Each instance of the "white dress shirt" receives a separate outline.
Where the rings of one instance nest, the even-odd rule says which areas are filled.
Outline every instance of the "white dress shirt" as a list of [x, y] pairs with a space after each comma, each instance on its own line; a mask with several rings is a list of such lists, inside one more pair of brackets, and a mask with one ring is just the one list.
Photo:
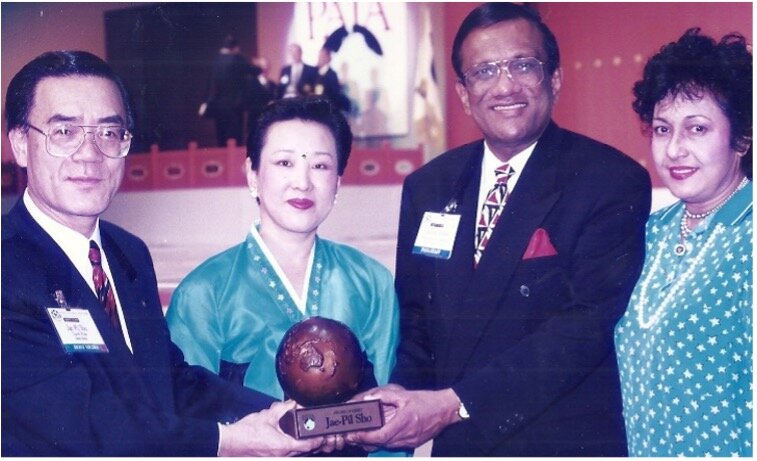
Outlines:
[[[505, 163], [498, 159], [489, 147], [484, 141], [484, 155], [482, 161], [482, 165], [477, 210], [480, 212], [489, 192], [496, 182], [496, 178], [495, 170]], [[523, 169], [534, 150], [536, 142], [515, 155], [507, 162], [514, 171], [513, 175], [508, 179], [507, 186], [508, 193], [511, 193], [514, 189]]]
[[116, 302], [117, 313], [125, 341], [130, 350], [132, 349], [129, 335], [123, 315], [116, 285], [111, 273], [106, 254], [102, 247], [98, 218], [92, 235], [88, 238], [56, 221], [44, 213], [32, 200], [27, 189], [23, 196], [23, 202], [32, 217], [52, 238], [59, 246], [70, 260], [92, 291], [96, 295], [93, 278], [93, 268], [88, 256], [90, 239], [95, 241], [101, 249], [102, 267], [111, 284]]

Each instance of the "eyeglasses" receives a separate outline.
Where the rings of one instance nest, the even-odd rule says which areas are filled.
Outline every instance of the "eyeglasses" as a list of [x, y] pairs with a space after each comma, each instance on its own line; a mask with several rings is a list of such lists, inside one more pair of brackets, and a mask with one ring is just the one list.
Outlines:
[[475, 66], [463, 74], [464, 82], [470, 87], [471, 91], [478, 92], [489, 90], [499, 78], [503, 69], [510, 80], [517, 84], [527, 88], [531, 88], [540, 84], [544, 78], [544, 63], [533, 57], [523, 57], [482, 63]]
[[110, 158], [124, 158], [128, 153], [133, 135], [127, 130], [118, 126], [103, 126], [75, 125], [66, 123], [52, 125], [47, 133], [32, 125], [27, 123], [28, 126], [46, 137], [46, 149], [51, 156], [63, 158], [73, 155], [83, 144], [88, 133], [92, 133], [95, 144], [104, 155]]

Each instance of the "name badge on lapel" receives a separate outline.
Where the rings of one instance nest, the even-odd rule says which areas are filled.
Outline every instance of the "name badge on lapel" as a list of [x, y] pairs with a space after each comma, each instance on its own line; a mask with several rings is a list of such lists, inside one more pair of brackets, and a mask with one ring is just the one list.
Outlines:
[[420, 225], [413, 248], [413, 254], [417, 254], [430, 257], [442, 259], [448, 259], [451, 257], [455, 239], [461, 216], [456, 214], [425, 212]]
[[68, 353], [105, 353], [109, 351], [89, 311], [83, 308], [69, 307], [62, 294], [59, 290], [54, 294], [59, 307], [50, 307], [46, 308], [48, 314], [64, 349]]

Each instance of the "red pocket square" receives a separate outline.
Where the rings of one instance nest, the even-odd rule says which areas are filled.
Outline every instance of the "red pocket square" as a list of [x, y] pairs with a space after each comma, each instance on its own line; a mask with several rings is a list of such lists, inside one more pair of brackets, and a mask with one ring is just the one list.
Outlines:
[[548, 234], [546, 230], [542, 228], [538, 228], [533, 234], [530, 240], [522, 259], [525, 260], [529, 259], [549, 256], [553, 256], [558, 254], [551, 242]]

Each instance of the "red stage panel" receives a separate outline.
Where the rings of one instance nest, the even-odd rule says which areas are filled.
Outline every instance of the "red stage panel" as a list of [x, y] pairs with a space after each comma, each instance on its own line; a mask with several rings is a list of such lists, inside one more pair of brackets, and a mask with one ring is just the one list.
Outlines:
[[125, 172], [120, 191], [132, 191], [151, 190], [153, 187], [152, 159], [150, 154], [132, 154], [126, 158]]
[[224, 187], [228, 185], [228, 172], [227, 149], [223, 148], [196, 149], [196, 143], [190, 143], [188, 154], [191, 160], [191, 185], [194, 187]]
[[342, 179], [342, 184], [363, 185], [377, 185], [402, 184], [406, 176], [420, 167], [423, 163], [423, 150], [420, 145], [417, 149], [391, 149], [387, 148], [373, 149], [353, 149], [346, 169]]
[[155, 171], [155, 176], [153, 186], [154, 189], [166, 189], [187, 188], [191, 188], [191, 160], [188, 151], [167, 151], [163, 152], [151, 152], [153, 170]]
[[227, 162], [227, 166], [226, 170], [227, 174], [227, 185], [233, 187], [242, 186], [247, 188], [247, 183], [245, 166], [246, 154], [246, 148], [237, 147], [226, 149]]

